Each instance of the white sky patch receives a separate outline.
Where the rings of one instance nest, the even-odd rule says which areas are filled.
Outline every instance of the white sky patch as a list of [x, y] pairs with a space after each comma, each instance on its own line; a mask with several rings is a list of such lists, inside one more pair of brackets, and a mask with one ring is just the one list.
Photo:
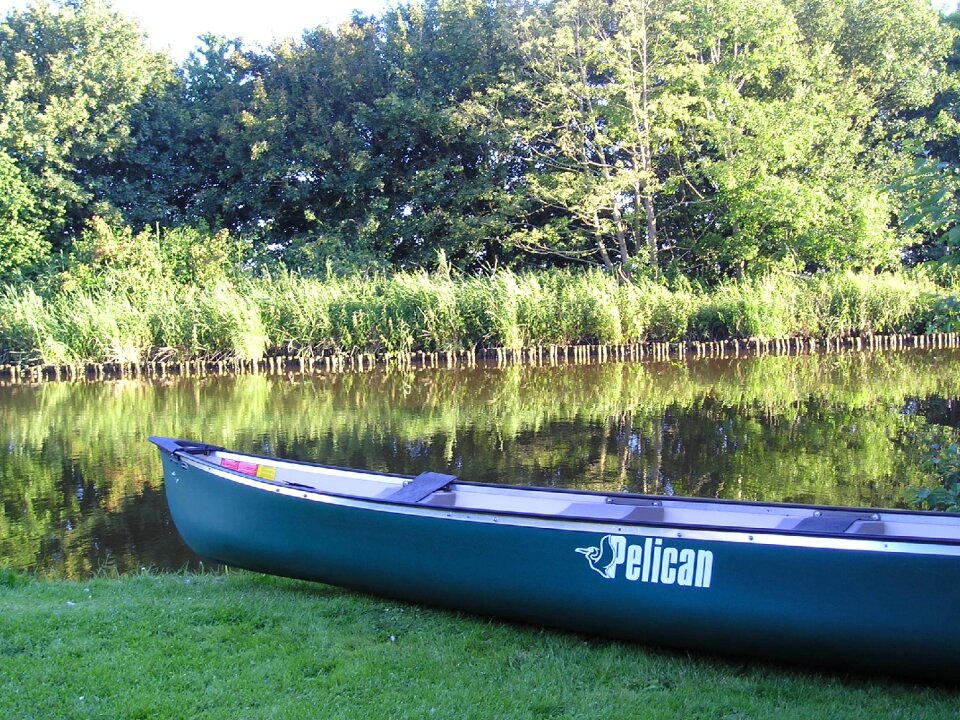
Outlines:
[[[155, 50], [168, 49], [175, 60], [181, 61], [199, 45], [198, 36], [208, 33], [243, 39], [249, 47], [265, 47], [275, 40], [300, 37], [304, 31], [323, 25], [334, 29], [350, 18], [355, 9], [364, 14], [380, 16], [390, 4], [390, 0], [318, 0], [313, 2], [301, 0], [189, 0], [113, 0], [112, 5], [115, 10], [137, 19], [148, 37], [148, 44]], [[31, 4], [30, 0], [0, 0], [0, 16], [12, 9], [22, 9]]]

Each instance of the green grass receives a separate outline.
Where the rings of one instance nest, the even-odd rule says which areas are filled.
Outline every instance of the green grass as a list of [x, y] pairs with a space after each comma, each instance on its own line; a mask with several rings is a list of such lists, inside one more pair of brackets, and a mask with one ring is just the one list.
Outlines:
[[0, 718], [248, 718], [671, 718], [725, 720], [756, 718], [956, 718], [958, 691], [875, 678], [849, 677], [656, 649], [504, 623], [355, 594], [327, 586], [233, 572], [223, 575], [139, 575], [74, 582], [33, 580], [8, 572], [0, 574]]

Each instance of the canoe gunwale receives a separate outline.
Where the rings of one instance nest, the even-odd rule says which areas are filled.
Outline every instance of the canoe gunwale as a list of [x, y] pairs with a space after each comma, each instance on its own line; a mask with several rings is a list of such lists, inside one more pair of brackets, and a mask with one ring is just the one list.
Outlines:
[[[168, 449], [170, 445], [156, 442], [167, 438], [149, 438], [183, 466], [189, 464], [209, 474], [269, 493], [279, 493], [295, 499], [351, 505], [374, 512], [385, 511], [423, 515], [454, 520], [497, 523], [502, 518], [506, 523], [602, 532], [623, 532], [627, 529], [654, 531], [666, 537], [685, 538], [704, 535], [716, 540], [821, 547], [827, 540], [829, 546], [839, 549], [867, 549], [928, 554], [939, 549], [942, 553], [960, 556], [960, 539], [952, 538], [804, 530], [798, 531], [787, 528], [689, 523], [628, 518], [615, 519], [583, 515], [557, 515], [518, 510], [433, 505], [428, 503], [411, 503], [385, 496], [365, 496], [258, 478], [208, 461], [198, 454]], [[688, 497], [664, 497], [623, 493], [614, 497], [659, 503], [664, 500], [754, 508], [785, 508], [832, 512], [869, 513], [881, 512], [885, 515], [926, 516], [960, 519], [960, 513], [928, 513], [898, 509], [859, 508]], [[494, 491], [501, 489], [516, 493], [526, 491], [610, 498], [611, 494], [597, 491], [471, 482], [456, 480], [452, 485]], [[253, 454], [227, 451], [244, 457], [351, 474], [361, 474], [406, 481], [413, 480], [412, 476], [347, 468]], [[201, 443], [173, 441], [191, 447], [200, 447]], [[207, 446], [212, 450], [225, 451], [218, 446]]]
[[[960, 523], [960, 512], [911, 510], [899, 508], [874, 508], [859, 506], [839, 506], [783, 502], [769, 502], [720, 498], [704, 498], [693, 496], [661, 496], [636, 493], [611, 493], [603, 491], [536, 486], [527, 486], [485, 482], [468, 481], [456, 478], [456, 485], [495, 490], [524, 491], [535, 491], [539, 493], [570, 494], [598, 497], [612, 497], [659, 502], [675, 500], [693, 504], [711, 504], [757, 508], [772, 507], [834, 512], [839, 511], [855, 513], [874, 513], [881, 512], [886, 515], [927, 516], [942, 518], [956, 518]], [[412, 481], [416, 476], [394, 473], [346, 467], [231, 450], [219, 446], [209, 445], [211, 449], [274, 463], [280, 463], [347, 473], [356, 473], [408, 481]], [[364, 500], [370, 499], [389, 502], [389, 498], [374, 498], [327, 491], [314, 491], [326, 494]], [[190, 447], [197, 447], [204, 444], [183, 440], [174, 440], [175, 443], [183, 443]], [[151, 436], [149, 440], [164, 450], [157, 441], [169, 439]], [[811, 533], [796, 533], [804, 536]], [[214, 467], [220, 467], [210, 463], [206, 463]]]

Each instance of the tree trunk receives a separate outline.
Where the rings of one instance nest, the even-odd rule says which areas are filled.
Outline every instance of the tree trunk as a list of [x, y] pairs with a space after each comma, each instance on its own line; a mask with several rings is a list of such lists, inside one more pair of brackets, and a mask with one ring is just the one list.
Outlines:
[[613, 273], [615, 269], [603, 239], [601, 228], [601, 224], [598, 216], [595, 213], [593, 219], [595, 237], [599, 253], [604, 266], [609, 272]]
[[657, 219], [653, 199], [649, 194], [643, 194], [643, 203], [646, 219], [646, 238], [649, 261], [651, 267], [656, 273], [659, 269]]
[[[634, 200], [638, 221], [635, 233], [635, 244], [638, 257], [646, 249], [647, 260], [655, 273], [659, 270], [657, 219], [654, 192], [649, 179], [656, 177], [653, 159], [650, 100], [651, 96], [650, 78], [651, 70], [648, 6], [648, 0], [641, 0], [639, 22], [634, 14], [635, 33], [639, 35], [638, 54], [635, 60], [632, 46], [628, 48], [628, 60], [627, 69], [631, 91], [630, 98], [636, 142], [633, 151], [634, 170], [641, 176], [634, 186], [635, 196]], [[645, 218], [645, 227], [642, 232], [645, 248], [641, 247], [639, 217], [641, 211]], [[639, 63], [639, 88], [637, 75], [634, 63]]]

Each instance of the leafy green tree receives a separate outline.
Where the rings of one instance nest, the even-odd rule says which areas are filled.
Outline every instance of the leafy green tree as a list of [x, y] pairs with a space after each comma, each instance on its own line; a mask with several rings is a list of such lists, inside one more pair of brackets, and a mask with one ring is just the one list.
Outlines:
[[[398, 3], [379, 17], [356, 15], [335, 32], [321, 27], [262, 51], [246, 51], [239, 41], [212, 36], [180, 67], [145, 48], [139, 27], [102, 0], [42, 0], [0, 21], [0, 211], [4, 252], [0, 273], [12, 277], [54, 248], [68, 250], [95, 216], [112, 228], [131, 227], [132, 237], [163, 237], [160, 227], [186, 227], [185, 239], [224, 229], [247, 243], [243, 259], [276, 260], [307, 273], [432, 265], [441, 252], [457, 268], [592, 263], [622, 277], [665, 273], [707, 280], [777, 271], [805, 272], [844, 267], [875, 269], [897, 264], [906, 245], [927, 238], [915, 257], [940, 257], [953, 251], [952, 221], [954, 189], [939, 168], [959, 166], [956, 31], [923, 0], [432, 0]], [[918, 141], [942, 163], [911, 169]], [[911, 209], [932, 204], [945, 222]], [[915, 181], [895, 184], [896, 176], [911, 171]]]
[[902, 174], [892, 188], [903, 194], [905, 201], [900, 212], [901, 225], [904, 229], [917, 231], [924, 240], [912, 249], [914, 257], [918, 260], [930, 260], [955, 266], [960, 260], [960, 171], [960, 166], [954, 165], [927, 154], [918, 142], [907, 146], [915, 151], [914, 167]]
[[0, 151], [0, 281], [8, 281], [18, 278], [47, 254], [49, 246], [43, 235], [45, 227], [37, 197], [22, 176], [14, 160]]
[[[162, 156], [165, 150], [173, 155], [170, 169], [171, 179], [167, 187], [167, 198], [176, 224], [205, 222], [214, 227], [223, 226], [239, 230], [256, 223], [258, 203], [255, 196], [249, 196], [252, 183], [259, 182], [249, 174], [254, 171], [249, 128], [252, 122], [250, 111], [256, 78], [255, 55], [244, 52], [240, 40], [209, 34], [201, 37], [202, 46], [192, 53], [178, 70], [178, 81], [169, 97], [165, 116], [169, 123], [169, 147], [158, 152]], [[161, 131], [156, 137], [163, 143], [166, 136]]]
[[[520, 62], [518, 28], [527, 8], [515, 0], [431, 0], [420, 5], [401, 6], [384, 17], [385, 55], [389, 94], [375, 103], [380, 151], [386, 160], [385, 187], [390, 198], [385, 229], [394, 246], [393, 261], [404, 265], [433, 263], [439, 250], [453, 263], [467, 268], [508, 258], [500, 240], [510, 232], [517, 215], [523, 211], [522, 198], [513, 193], [518, 179], [515, 156], [510, 150], [511, 138], [497, 118], [500, 106], [516, 107], [520, 99], [512, 82]], [[477, 101], [492, 87], [498, 92], [489, 106]]]
[[864, 137], [875, 107], [847, 76], [834, 56], [823, 47], [810, 46], [780, 0], [724, 0], [702, 4], [687, 38], [697, 49], [706, 115], [697, 122], [695, 133], [700, 141], [704, 202], [697, 207], [714, 218], [697, 244], [686, 247], [701, 266], [700, 274], [760, 274], [775, 269], [794, 271], [829, 268], [890, 266], [898, 262], [896, 242], [888, 226], [892, 207], [861, 159], [866, 149]]
[[928, 0], [787, 0], [787, 6], [797, 8], [798, 21], [805, 33], [806, 39], [817, 45], [830, 48], [844, 70], [859, 89], [870, 97], [878, 111], [874, 122], [887, 126], [906, 110], [927, 106], [936, 93], [943, 89], [946, 78], [942, 61], [949, 52], [953, 37], [939, 13]]
[[[112, 157], [103, 159], [99, 168], [100, 174], [92, 188], [96, 198], [95, 210], [111, 217], [115, 222], [141, 228], [173, 227], [192, 220], [185, 210], [194, 199], [195, 159], [187, 144], [186, 117], [190, 114], [184, 98], [182, 77], [178, 74], [163, 78], [128, 113], [129, 141]], [[208, 152], [212, 152], [212, 146], [207, 145]]]
[[710, 278], [778, 270], [801, 271], [853, 266], [870, 269], [896, 265], [905, 240], [889, 225], [899, 200], [884, 188], [903, 155], [894, 144], [924, 129], [909, 114], [930, 101], [944, 85], [944, 59], [951, 35], [923, 0], [877, 0], [837, 3], [772, 0], [709, 0], [704, 2], [556, 0], [526, 26], [525, 53], [529, 110], [512, 116], [527, 163], [524, 188], [542, 210], [514, 239], [529, 250], [600, 262], [610, 270], [629, 268], [641, 257], [647, 266]]
[[662, 206], [684, 178], [679, 160], [682, 128], [697, 105], [689, 48], [676, 31], [682, 22], [669, 0], [560, 0], [527, 21], [523, 46], [525, 79], [522, 87], [528, 106], [510, 119], [527, 162], [525, 181], [529, 194], [555, 214], [548, 221], [521, 229], [512, 240], [533, 251], [601, 262], [606, 269], [628, 274], [637, 256], [656, 273], [662, 239], [657, 225]]
[[249, 208], [243, 220], [249, 230], [259, 229], [275, 243], [290, 263], [309, 272], [332, 260], [341, 270], [384, 263], [385, 252], [377, 218], [383, 214], [383, 161], [376, 149], [376, 138], [370, 122], [374, 102], [383, 92], [378, 26], [371, 20], [358, 17], [341, 28], [338, 36], [323, 27], [304, 34], [301, 42], [286, 41], [251, 59], [250, 98], [235, 137], [248, 154], [241, 166], [245, 173], [227, 190], [231, 205]]
[[[10, 12], [0, 24], [0, 143], [23, 170], [37, 179], [44, 217], [54, 230], [78, 231], [85, 219], [95, 213], [111, 213], [110, 193], [114, 178], [109, 165], [132, 145], [131, 114], [141, 101], [168, 78], [173, 68], [166, 56], [146, 50], [138, 24], [116, 12], [103, 0], [64, 0], [55, 4], [40, 0], [36, 4]], [[52, 235], [55, 245], [64, 243], [66, 235]]]
[[931, 260], [954, 265], [960, 260], [960, 146], [960, 12], [944, 18], [944, 24], [952, 31], [953, 41], [952, 51], [947, 60], [947, 79], [932, 103], [918, 110], [918, 119], [925, 124], [925, 132], [902, 144], [902, 152], [913, 165], [903, 165], [899, 176], [891, 184], [891, 189], [898, 193], [900, 200], [899, 216], [901, 230], [915, 234], [915, 241], [907, 256], [907, 261], [913, 263]]
[[441, 249], [456, 264], [468, 267], [499, 259], [502, 252], [496, 241], [506, 233], [511, 205], [510, 181], [512, 157], [495, 131], [489, 110], [474, 101], [477, 94], [500, 83], [502, 74], [514, 66], [516, 11], [508, 2], [432, 0], [421, 5], [398, 5], [380, 20], [357, 15], [334, 33], [322, 27], [304, 34], [302, 40], [281, 42], [264, 54], [251, 58], [251, 95], [245, 128], [246, 172], [230, 190], [255, 210], [246, 221], [269, 236], [289, 263], [301, 268], [399, 266], [432, 263]]

